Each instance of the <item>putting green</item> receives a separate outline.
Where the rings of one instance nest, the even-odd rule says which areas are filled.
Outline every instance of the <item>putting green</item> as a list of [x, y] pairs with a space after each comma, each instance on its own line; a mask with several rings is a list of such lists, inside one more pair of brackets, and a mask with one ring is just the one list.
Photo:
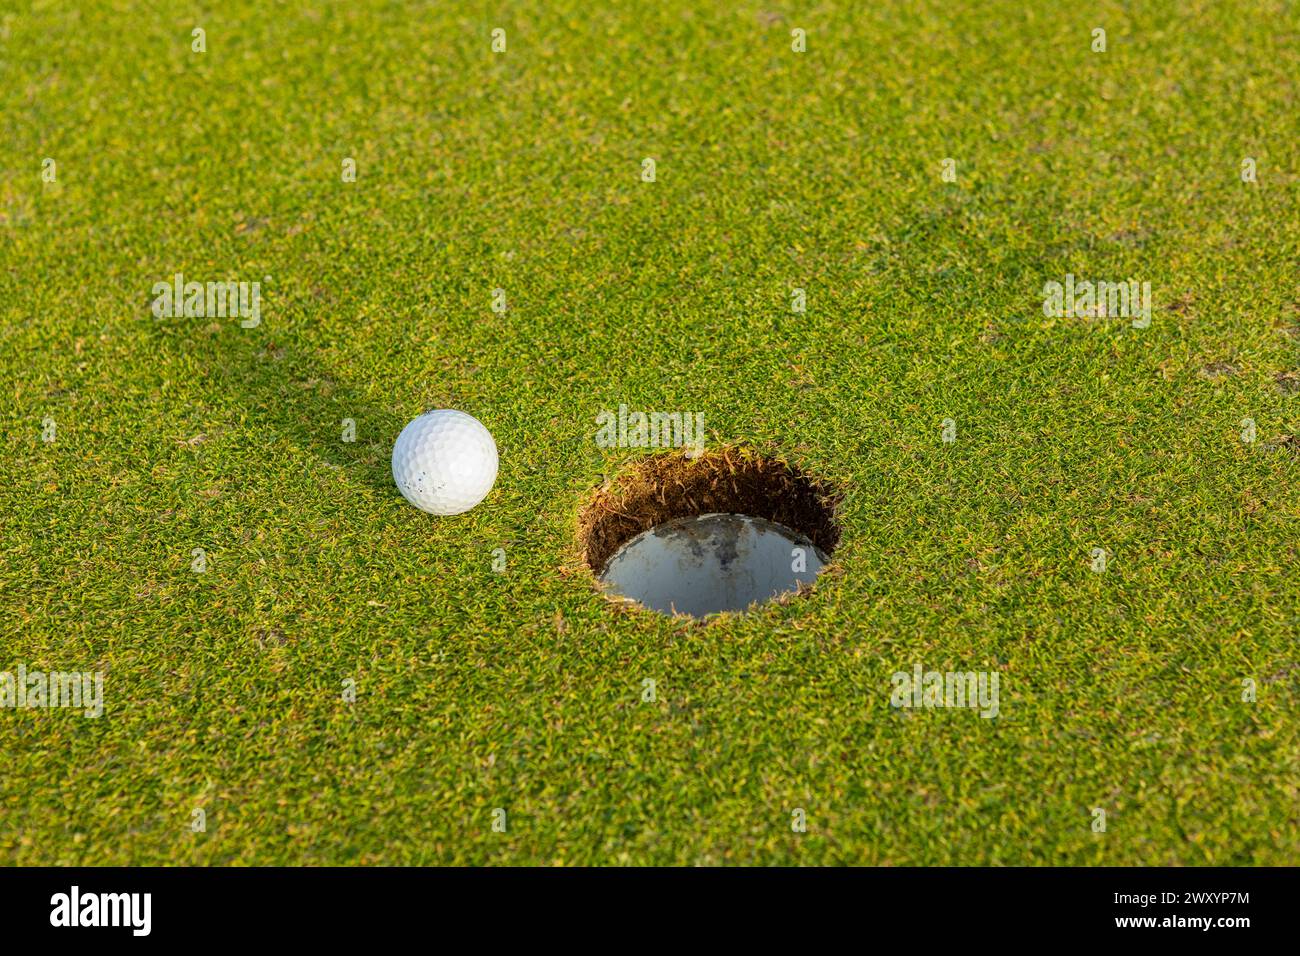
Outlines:
[[[637, 864], [1290, 864], [1300, 859], [1300, 658], [1300, 282], [1297, 278], [1300, 28], [1283, 2], [1103, 4], [919, 1], [890, 4], [636, 4], [609, 10], [568, 0], [519, 6], [230, 2], [176, 14], [151, 3], [90, 1], [0, 14], [0, 419], [1, 673], [1, 860], [22, 864], [632, 863]], [[583, 562], [578, 516], [600, 486], [650, 454], [626, 412], [690, 415], [707, 448], [771, 453], [843, 491], [834, 559], [809, 595], [704, 627], [609, 605]], [[463, 408], [490, 428], [501, 451], [497, 487], [473, 512], [440, 520], [408, 506], [393, 485], [387, 456], [400, 427], [426, 407]], [[50, 672], [99, 675], [103, 709], [17, 705], [18, 670], [50, 699]], [[1049, 283], [1138, 283], [1130, 301], [1057, 312]]]

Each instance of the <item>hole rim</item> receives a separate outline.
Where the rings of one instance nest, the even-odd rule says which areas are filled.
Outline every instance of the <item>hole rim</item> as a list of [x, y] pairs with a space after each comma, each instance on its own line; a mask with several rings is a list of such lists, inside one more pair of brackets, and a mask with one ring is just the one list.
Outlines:
[[680, 450], [623, 460], [614, 474], [589, 491], [579, 507], [576, 528], [577, 559], [596, 591], [613, 607], [704, 626], [726, 618], [755, 615], [813, 593], [816, 583], [807, 583], [742, 610], [718, 612], [700, 618], [680, 613], [669, 615], [612, 591], [600, 580], [611, 558], [627, 543], [644, 532], [674, 520], [714, 513], [735, 514], [760, 518], [782, 526], [811, 541], [828, 558], [817, 579], [837, 569], [835, 554], [842, 537], [840, 518], [846, 493], [836, 482], [818, 476], [779, 451], [734, 444], [693, 456]]

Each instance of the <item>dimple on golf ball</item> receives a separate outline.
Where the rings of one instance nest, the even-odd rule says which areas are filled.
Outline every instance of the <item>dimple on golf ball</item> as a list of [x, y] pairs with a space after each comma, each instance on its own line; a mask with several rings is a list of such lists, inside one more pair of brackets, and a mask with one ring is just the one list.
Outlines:
[[495, 441], [487, 429], [473, 416], [456, 410], [439, 409], [426, 412], [407, 424], [396, 440], [392, 455], [392, 470], [395, 483], [405, 498], [418, 509], [438, 515], [453, 515], [468, 511], [484, 499], [494, 485], [498, 470], [498, 455]]

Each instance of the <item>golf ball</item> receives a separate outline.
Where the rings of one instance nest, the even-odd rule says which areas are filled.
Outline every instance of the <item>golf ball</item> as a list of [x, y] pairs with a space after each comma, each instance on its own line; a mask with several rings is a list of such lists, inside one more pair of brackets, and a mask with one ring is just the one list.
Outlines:
[[392, 471], [396, 485], [407, 500], [417, 508], [437, 515], [453, 515], [468, 511], [484, 499], [494, 485], [498, 470], [498, 455], [495, 441], [487, 429], [473, 416], [456, 410], [439, 409], [426, 412], [407, 424], [398, 437], [392, 451]]

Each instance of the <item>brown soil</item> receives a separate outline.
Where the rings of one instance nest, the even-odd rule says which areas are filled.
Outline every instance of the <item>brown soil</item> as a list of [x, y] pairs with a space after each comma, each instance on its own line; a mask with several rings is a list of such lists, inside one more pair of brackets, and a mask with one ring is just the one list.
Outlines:
[[835, 515], [843, 496], [828, 483], [809, 476], [788, 463], [739, 448], [728, 448], [691, 459], [683, 453], [657, 455], [629, 465], [618, 478], [597, 491], [578, 518], [579, 542], [586, 563], [598, 576], [613, 553], [624, 543], [644, 531], [673, 519], [709, 513], [732, 513], [760, 517], [802, 533], [829, 557], [840, 539]]

